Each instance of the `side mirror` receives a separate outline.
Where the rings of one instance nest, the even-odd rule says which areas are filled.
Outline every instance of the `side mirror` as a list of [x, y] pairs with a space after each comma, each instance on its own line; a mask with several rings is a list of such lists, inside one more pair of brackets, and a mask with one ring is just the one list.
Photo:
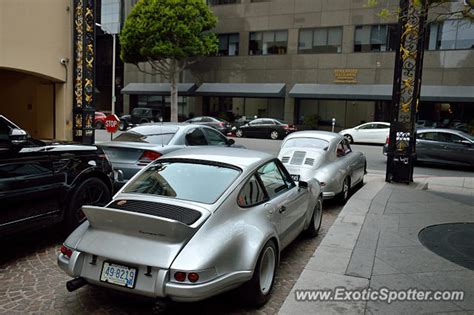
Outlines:
[[308, 187], [308, 183], [304, 181], [300, 181], [298, 182], [298, 186], [299, 188], [303, 188], [307, 189]]
[[226, 145], [229, 146], [231, 146], [235, 144], [235, 140], [233, 139], [227, 139]]
[[13, 146], [20, 146], [26, 143], [28, 138], [28, 133], [25, 131], [21, 129], [17, 128], [14, 128], [10, 130], [9, 136], [10, 142], [11, 142]]

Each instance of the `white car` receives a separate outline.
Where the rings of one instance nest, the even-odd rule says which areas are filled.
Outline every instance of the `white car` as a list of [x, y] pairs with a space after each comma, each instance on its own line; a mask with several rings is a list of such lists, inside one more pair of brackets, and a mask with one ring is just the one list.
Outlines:
[[390, 127], [390, 123], [384, 122], [370, 122], [359, 125], [353, 128], [343, 130], [338, 133], [342, 135], [351, 143], [370, 143], [385, 144], [386, 140], [389, 135]]

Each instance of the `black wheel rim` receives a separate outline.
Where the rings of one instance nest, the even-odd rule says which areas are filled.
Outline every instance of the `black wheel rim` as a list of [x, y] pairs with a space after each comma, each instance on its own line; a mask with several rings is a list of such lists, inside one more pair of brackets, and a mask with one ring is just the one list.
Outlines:
[[84, 220], [85, 216], [82, 210], [82, 206], [85, 205], [104, 206], [107, 202], [109, 198], [107, 193], [102, 185], [91, 183], [91, 184], [83, 188], [79, 194], [78, 199], [77, 210], [76, 212], [78, 220], [80, 221]]

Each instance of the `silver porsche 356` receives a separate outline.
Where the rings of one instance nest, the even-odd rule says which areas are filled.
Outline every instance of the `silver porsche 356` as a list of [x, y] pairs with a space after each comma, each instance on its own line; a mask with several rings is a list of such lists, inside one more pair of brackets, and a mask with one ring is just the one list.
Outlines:
[[322, 194], [316, 180], [300, 181], [297, 185], [279, 160], [265, 153], [235, 148], [199, 148], [177, 151], [156, 160], [139, 172], [116, 194], [111, 202], [104, 207], [86, 206], [82, 208], [87, 218], [65, 241], [58, 256], [58, 265], [73, 278], [67, 284], [68, 291], [73, 291], [88, 283], [145, 296], [161, 298], [167, 297], [176, 301], [197, 301], [243, 285], [249, 302], [255, 305], [263, 305], [271, 294], [280, 251], [304, 231], [311, 236], [315, 236], [320, 228], [322, 216]]

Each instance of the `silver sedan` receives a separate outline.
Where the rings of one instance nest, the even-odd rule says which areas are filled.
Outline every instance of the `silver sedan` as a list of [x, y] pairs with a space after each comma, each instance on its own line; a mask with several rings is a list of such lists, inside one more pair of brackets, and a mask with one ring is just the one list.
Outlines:
[[202, 125], [196, 125], [173, 123], [168, 123], [160, 124], [156, 123], [154, 124], [145, 124], [131, 129], [121, 134], [112, 141], [99, 144], [106, 154], [111, 162], [115, 171], [123, 176], [117, 180], [117, 186], [121, 186], [140, 170], [151, 162], [159, 157], [174, 151], [188, 147], [195, 146], [215, 145], [216, 146], [234, 146], [234, 140], [226, 138], [223, 134], [213, 128]]
[[84, 206], [83, 211], [88, 219], [71, 234], [64, 243], [58, 258], [58, 265], [74, 279], [67, 283], [68, 290], [73, 291], [88, 283], [135, 294], [153, 297], [170, 298], [176, 301], [197, 301], [243, 285], [243, 297], [253, 305], [262, 305], [269, 299], [272, 289], [280, 252], [303, 231], [310, 236], [315, 236], [320, 228], [322, 216], [322, 195], [317, 180], [301, 181], [297, 186], [279, 160], [265, 153], [250, 150], [208, 147], [191, 149], [174, 152], [153, 162], [130, 180], [105, 207]]
[[366, 171], [366, 157], [360, 152], [352, 151], [350, 144], [342, 135], [324, 131], [301, 131], [290, 134], [283, 141], [278, 156], [296, 181], [301, 180], [306, 181], [315, 177], [320, 183], [324, 198], [327, 199], [339, 196], [344, 203], [349, 197], [351, 188], [362, 182]]

